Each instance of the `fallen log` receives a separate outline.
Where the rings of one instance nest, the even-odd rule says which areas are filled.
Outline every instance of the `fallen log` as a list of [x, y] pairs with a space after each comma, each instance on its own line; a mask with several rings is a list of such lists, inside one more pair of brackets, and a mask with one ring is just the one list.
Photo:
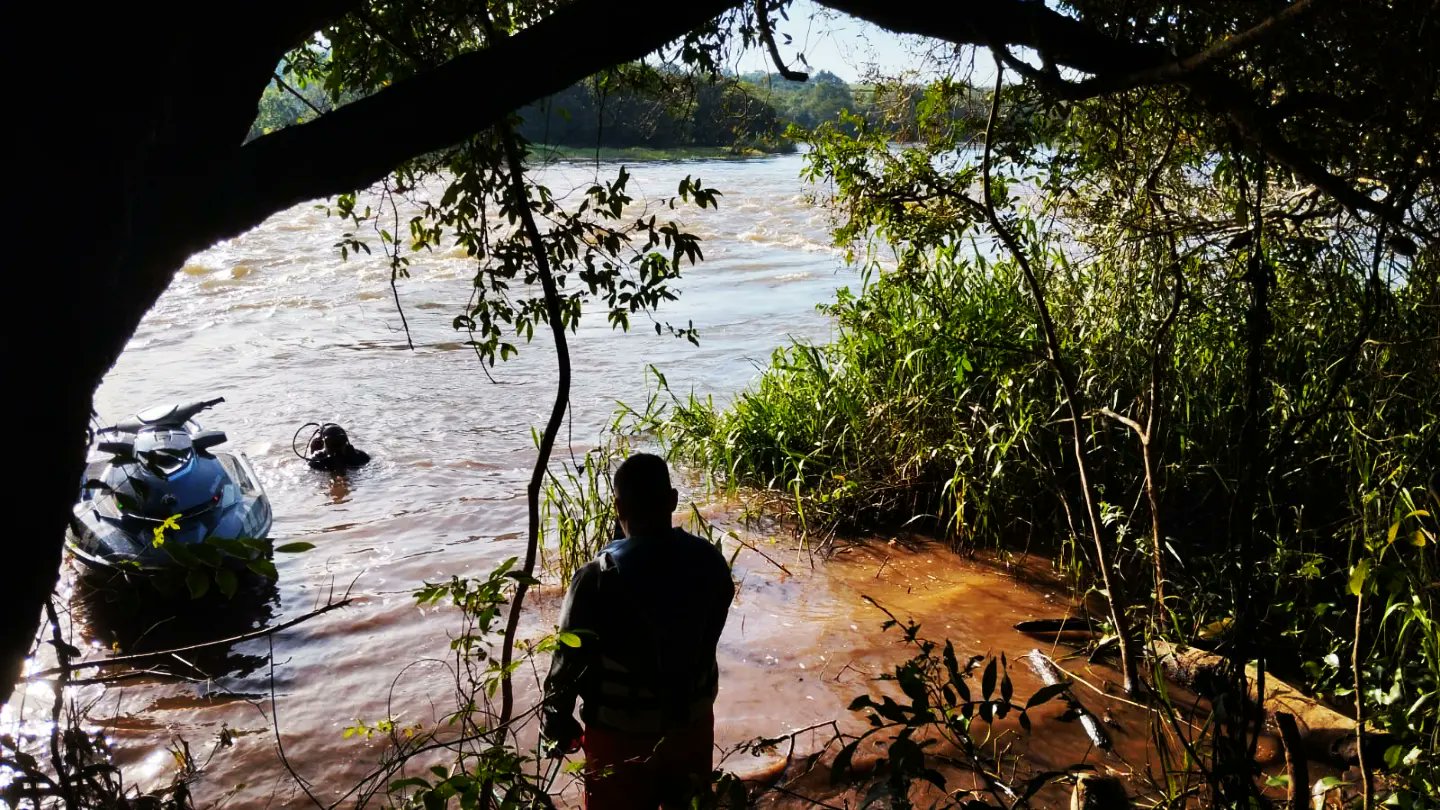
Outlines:
[[1030, 620], [1018, 622], [1013, 626], [1015, 630], [1030, 635], [1042, 635], [1046, 636], [1064, 634], [1077, 634], [1095, 636], [1102, 633], [1101, 624], [1087, 617], [1070, 616], [1063, 618], [1057, 618]]
[[[1269, 721], [1276, 724], [1276, 714], [1290, 714], [1295, 721], [1304, 754], [1309, 758], [1342, 766], [1354, 765], [1359, 759], [1355, 720], [1319, 703], [1316, 699], [1267, 672], [1264, 681], [1263, 707]], [[1156, 661], [1169, 679], [1208, 698], [1213, 698], [1225, 689], [1223, 670], [1225, 659], [1220, 655], [1193, 648], [1184, 648], [1161, 641], [1151, 641]], [[1367, 727], [1365, 733], [1365, 756], [1367, 761], [1380, 761], [1385, 750], [1393, 742], [1385, 732]], [[1247, 665], [1246, 674], [1249, 689], [1248, 700], [1257, 701], [1256, 683], [1259, 671], [1252, 665]]]

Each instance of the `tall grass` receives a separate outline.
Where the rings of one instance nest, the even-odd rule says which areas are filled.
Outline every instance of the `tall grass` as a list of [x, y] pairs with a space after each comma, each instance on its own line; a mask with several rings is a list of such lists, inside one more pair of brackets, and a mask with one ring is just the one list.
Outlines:
[[[1119, 540], [1125, 604], [1153, 605], [1151, 524], [1144, 504], [1142, 451], [1132, 431], [1107, 413], [1140, 416], [1158, 368], [1158, 426], [1152, 442], [1170, 622], [1155, 631], [1185, 639], [1227, 624], [1236, 609], [1234, 557], [1227, 539], [1236, 484], [1255, 452], [1272, 460], [1260, 480], [1258, 571], [1253, 572], [1260, 638], [1272, 669], [1299, 679], [1343, 707], [1360, 702], [1359, 716], [1395, 735], [1385, 763], [1406, 773], [1398, 796], [1434, 795], [1437, 785], [1440, 644], [1436, 635], [1437, 464], [1440, 460], [1440, 310], [1434, 256], [1420, 256], [1379, 285], [1367, 282], [1368, 269], [1339, 251], [1279, 240], [1267, 259], [1275, 278], [1265, 380], [1270, 404], [1259, 449], [1238, 442], [1246, 413], [1246, 312], [1230, 272], [1196, 258], [1185, 266], [1182, 305], [1162, 345], [1151, 341], [1172, 301], [1164, 275], [1130, 253], [1077, 261], [1032, 232], [1031, 253], [1042, 260], [1052, 307], [1086, 401], [1097, 404], [1083, 426], [1104, 521]], [[763, 488], [786, 495], [804, 531], [858, 531], [920, 525], [950, 542], [1011, 548], [1031, 543], [1063, 550], [1078, 570], [1092, 571], [1070, 503], [1077, 487], [1065, 461], [1067, 431], [1015, 267], [954, 246], [912, 260], [904, 271], [870, 272], [859, 294], [844, 289], [826, 309], [836, 318], [837, 336], [828, 345], [794, 344], [777, 350], [759, 379], [724, 409], [708, 401], [675, 399], [664, 430], [676, 452], [726, 486]]]
[[723, 412], [700, 400], [676, 401], [665, 432], [679, 456], [708, 469], [727, 482], [788, 492], [807, 527], [853, 530], [904, 523], [921, 524], [952, 538], [1028, 535], [1035, 523], [1053, 520], [1054, 500], [1012, 497], [1041, 486], [1046, 464], [1059, 449], [1034, 428], [1051, 417], [1043, 405], [1054, 398], [1026, 318], [1027, 304], [1008, 265], [960, 273], [954, 252], [934, 257], [940, 271], [873, 275], [859, 296], [845, 289], [826, 310], [838, 320], [838, 338], [828, 345], [795, 344], [777, 349], [760, 381]]

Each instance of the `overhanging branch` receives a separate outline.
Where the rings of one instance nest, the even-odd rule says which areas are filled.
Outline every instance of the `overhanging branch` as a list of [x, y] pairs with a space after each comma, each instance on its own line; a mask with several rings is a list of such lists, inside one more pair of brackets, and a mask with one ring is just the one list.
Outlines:
[[[1210, 65], [1223, 57], [1272, 34], [1318, 4], [1318, 0], [1299, 0], [1273, 17], [1189, 57], [1177, 60], [1160, 47], [1116, 39], [1034, 0], [996, 0], [949, 4], [939, 10], [925, 4], [896, 3], [891, 0], [820, 0], [824, 5], [867, 20], [893, 31], [994, 48], [1001, 59], [1058, 96], [1072, 100], [1088, 98], [1146, 85], [1175, 84], [1187, 88], [1201, 104], [1230, 121], [1244, 138], [1301, 178], [1354, 212], [1374, 213], [1407, 232], [1415, 229], [1403, 222], [1403, 212], [1362, 192], [1326, 168], [1280, 134], [1269, 109], [1253, 101], [1253, 94], [1242, 84], [1217, 73]], [[1048, 63], [1089, 73], [1094, 78], [1079, 82], [1065, 81], [1045, 71], [1035, 70], [1008, 53], [1013, 46], [1033, 49]]]
[[298, 203], [366, 187], [409, 158], [449, 146], [496, 123], [523, 105], [558, 91], [609, 66], [642, 57], [707, 22], [734, 4], [723, 0], [696, 0], [680, 5], [661, 0], [635, 0], [621, 14], [606, 0], [581, 0], [495, 46], [458, 57], [444, 65], [335, 110], [315, 121], [257, 138], [237, 151], [234, 159], [215, 168], [215, 182], [205, 184], [213, 193], [196, 234], [206, 244], [256, 225], [273, 212]]

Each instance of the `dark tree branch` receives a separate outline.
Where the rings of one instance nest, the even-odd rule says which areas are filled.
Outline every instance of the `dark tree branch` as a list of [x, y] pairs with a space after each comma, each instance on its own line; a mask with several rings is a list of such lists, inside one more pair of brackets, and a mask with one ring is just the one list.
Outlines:
[[304, 104], [318, 116], [325, 115], [324, 111], [315, 106], [312, 102], [297, 90], [287, 83], [277, 71], [273, 78], [279, 88], [284, 90]]
[[960, 44], [1030, 48], [1041, 54], [1046, 61], [1094, 75], [1123, 74], [1159, 65], [1171, 59], [1170, 55], [1158, 48], [1148, 48], [1118, 41], [1082, 22], [1052, 10], [1046, 4], [1029, 0], [986, 0], [982, 2], [959, 2], [940, 5], [898, 2], [891, 0], [822, 0], [823, 5], [866, 20], [892, 31], [941, 39]]
[[[1403, 213], [1357, 189], [1329, 171], [1279, 133], [1271, 110], [1256, 104], [1248, 87], [1214, 72], [1209, 66], [1224, 56], [1274, 33], [1316, 4], [1313, 0], [1302, 0], [1264, 22], [1191, 57], [1176, 61], [1161, 47], [1118, 40], [1040, 3], [1027, 0], [989, 0], [983, 3], [953, 3], [938, 9], [924, 4], [897, 3], [890, 0], [823, 0], [824, 5], [860, 17], [890, 30], [994, 48], [1004, 63], [1064, 99], [1078, 100], [1148, 85], [1172, 83], [1185, 87], [1206, 107], [1229, 120], [1246, 141], [1261, 148], [1269, 157], [1353, 211], [1371, 212], [1408, 231], [1416, 232], [1403, 222]], [[1045, 62], [1092, 74], [1093, 79], [1074, 83], [1028, 66], [1008, 52], [1014, 46], [1034, 49]]]
[[460, 56], [437, 68], [332, 111], [319, 120], [257, 138], [238, 151], [233, 160], [216, 168], [213, 199], [229, 203], [211, 208], [213, 215], [193, 233], [197, 249], [256, 225], [273, 212], [301, 202], [367, 187], [407, 159], [452, 145], [496, 123], [525, 104], [558, 91], [609, 66], [642, 57], [719, 15], [733, 4], [722, 0], [702, 0], [678, 5], [661, 0], [636, 0], [621, 15], [605, 0], [580, 0], [540, 22], [484, 50]]
[[1078, 84], [1091, 94], [1096, 95], [1178, 80], [1270, 37], [1324, 0], [1297, 0], [1289, 6], [1248, 29], [1220, 40], [1201, 51], [1186, 57], [1167, 62], [1142, 70], [1114, 77], [1101, 77]]
[[781, 56], [774, 38], [773, 30], [768, 15], [767, 0], [754, 0], [759, 35], [767, 50], [775, 67], [782, 77], [788, 80], [800, 82], [807, 81], [809, 77], [808, 73], [791, 69], [784, 61]]

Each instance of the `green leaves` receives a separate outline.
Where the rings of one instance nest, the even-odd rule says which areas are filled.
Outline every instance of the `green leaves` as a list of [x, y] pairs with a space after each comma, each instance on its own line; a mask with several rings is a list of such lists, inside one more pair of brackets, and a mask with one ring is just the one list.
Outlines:
[[[212, 587], [228, 600], [239, 590], [240, 580], [236, 572], [242, 567], [272, 582], [279, 577], [275, 566], [267, 558], [270, 548], [268, 540], [253, 538], [207, 538], [199, 543], [166, 542], [160, 546], [173, 562], [174, 570], [156, 575], [167, 583], [161, 586], [168, 592], [177, 590], [182, 584], [192, 599], [200, 599], [211, 593]], [[312, 547], [307, 542], [290, 545]]]
[[228, 598], [233, 597], [238, 587], [238, 580], [234, 572], [227, 568], [220, 568], [215, 573], [215, 583], [223, 595]]
[[[512, 557], [505, 560], [484, 578], [470, 578], [454, 577], [447, 583], [427, 583], [413, 594], [418, 606], [432, 605], [448, 598], [453, 605], [461, 610], [466, 622], [474, 625], [474, 632], [463, 633], [452, 640], [451, 647], [480, 658], [486, 657], [482, 641], [492, 629], [500, 614], [500, 609], [508, 600], [508, 591], [520, 578], [519, 572], [512, 571], [519, 558]], [[572, 636], [578, 643], [579, 638], [567, 633], [562, 635]]]
[[204, 596], [208, 592], [211, 582], [211, 578], [208, 572], [202, 569], [196, 568], [189, 571], [186, 576], [185, 582], [192, 599], [198, 599]]
[[156, 548], [160, 548], [164, 546], [166, 540], [167, 532], [173, 531], [177, 531], [181, 528], [179, 522], [180, 515], [175, 514], [169, 516], [159, 525], [153, 529], [153, 536], [152, 547]]
[[1347, 592], [1355, 596], [1363, 595], [1363, 591], [1370, 568], [1370, 559], [1361, 559], [1352, 567], [1347, 586]]
[[1026, 701], [1025, 710], [1041, 705], [1068, 691], [1072, 684], [1067, 681], [1043, 686], [1039, 689]]
[[274, 550], [278, 553], [297, 553], [307, 551], [315, 548], [315, 544], [305, 541], [295, 541], [277, 546]]
[[271, 561], [262, 559], [248, 561], [245, 566], [254, 573], [273, 581], [278, 579], [278, 573], [274, 565]]
[[[1068, 683], [1038, 690], [1022, 708], [1010, 702], [1013, 687], [1009, 677], [1005, 654], [987, 660], [981, 678], [982, 700], [972, 701], [966, 680], [978, 656], [963, 668], [949, 639], [941, 646], [920, 636], [919, 626], [912, 621], [902, 621], [888, 611], [884, 629], [900, 629], [905, 642], [913, 647], [916, 653], [877, 680], [897, 685], [909, 704], [884, 694], [878, 699], [865, 693], [854, 698], [847, 709], [866, 712], [870, 730], [844, 743], [831, 766], [831, 783], [842, 781], [853, 769], [853, 759], [861, 743], [883, 733], [895, 734], [887, 744], [884, 738], [875, 739], [876, 750], [885, 751], [876, 764], [889, 767], [884, 781], [872, 784], [871, 794], [905, 797], [912, 782], [922, 780], [948, 791], [944, 776], [933, 766], [943, 761], [949, 765], [968, 763], [968, 768], [994, 775], [996, 768], [986, 749], [987, 742], [970, 736], [971, 719], [977, 715], [989, 723], [1017, 710], [1022, 730], [1030, 731], [1028, 709], [1048, 701], [1068, 688]], [[929, 750], [940, 739], [950, 748], [938, 759]], [[1043, 778], [1025, 787], [1029, 796], [1047, 781]], [[962, 759], [956, 761], [948, 750], [955, 750]], [[1001, 788], [1001, 792], [1014, 795], [1008, 788]]]

